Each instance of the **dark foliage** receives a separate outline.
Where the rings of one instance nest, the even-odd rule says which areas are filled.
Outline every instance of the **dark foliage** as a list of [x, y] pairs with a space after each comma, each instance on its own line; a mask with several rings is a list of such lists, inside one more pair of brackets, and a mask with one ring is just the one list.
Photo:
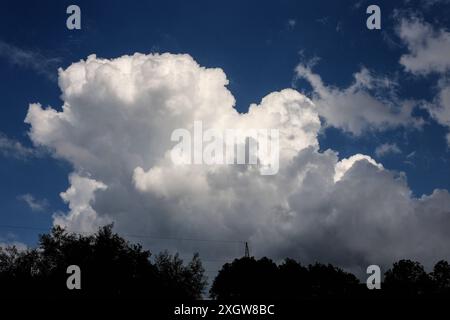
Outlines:
[[413, 296], [421, 296], [429, 293], [432, 289], [432, 283], [431, 278], [425, 271], [422, 265], [418, 262], [407, 260], [401, 260], [393, 264], [392, 268], [385, 273], [385, 286], [389, 293], [398, 296], [406, 297]]
[[[170, 299], [177, 298], [190, 300], [200, 298], [206, 284], [203, 268], [197, 254], [189, 264], [184, 265], [182, 260], [176, 255], [172, 256], [166, 252], [158, 254], [153, 264], [150, 260], [151, 252], [143, 250], [141, 246], [136, 244], [131, 244], [116, 234], [112, 232], [112, 226], [107, 226], [100, 229], [95, 235], [85, 236], [68, 233], [58, 227], [54, 228], [51, 233], [40, 236], [39, 248], [20, 251], [15, 248], [0, 249], [0, 289], [2, 297], [57, 298], [139, 298]], [[67, 275], [66, 270], [69, 265], [78, 265], [81, 270], [81, 290], [68, 290], [66, 285]]]
[[[54, 228], [50, 234], [40, 235], [38, 248], [21, 251], [13, 247], [0, 249], [0, 298], [49, 298], [53, 299], [66, 298], [121, 298], [165, 299], [185, 301], [203, 298], [202, 294], [207, 284], [201, 261], [197, 253], [187, 265], [178, 256], [163, 252], [150, 259], [152, 255], [138, 244], [132, 244], [113, 232], [111, 225], [102, 228], [95, 234], [87, 236], [69, 233], [60, 228]], [[209, 295], [214, 299], [280, 300], [354, 298], [450, 298], [450, 263], [440, 260], [428, 274], [419, 262], [408, 260], [399, 260], [385, 274], [381, 290], [369, 290], [352, 274], [331, 265], [317, 263], [305, 266], [290, 258], [278, 265], [266, 257], [259, 259], [244, 257], [224, 265], [213, 282]], [[68, 276], [66, 272], [69, 265], [78, 265], [81, 270], [81, 290], [68, 290], [66, 284]]]
[[444, 296], [450, 296], [450, 264], [446, 261], [442, 260], [435, 264], [433, 271], [430, 275], [433, 285], [434, 293], [438, 295]]
[[350, 296], [360, 289], [359, 282], [355, 276], [331, 265], [326, 265], [318, 263], [304, 267], [294, 260], [290, 259], [286, 259], [284, 263], [278, 266], [266, 257], [259, 260], [252, 258], [235, 259], [231, 264], [225, 264], [215, 279], [210, 292], [212, 298], [217, 299], [249, 299], [258, 298], [287, 299], [310, 298], [322, 298]]
[[219, 299], [231, 299], [270, 298], [276, 296], [277, 288], [278, 267], [271, 260], [264, 258], [257, 260], [253, 258], [243, 258], [234, 260], [231, 264], [228, 263], [224, 265], [218, 275], [215, 279], [211, 291], [211, 297]]
[[210, 294], [213, 299], [223, 300], [238, 299], [268, 299], [287, 300], [310, 299], [330, 299], [355, 298], [359, 299], [370, 298], [402, 298], [450, 298], [450, 265], [445, 261], [438, 262], [431, 273], [427, 274], [420, 263], [409, 260], [401, 260], [394, 264], [392, 268], [385, 273], [385, 279], [381, 290], [368, 290], [365, 283], [361, 283], [355, 276], [331, 265], [327, 265], [318, 263], [307, 266], [303, 266], [295, 260], [287, 259], [278, 266], [266, 257], [258, 261], [253, 258], [240, 258], [223, 266], [213, 283]]

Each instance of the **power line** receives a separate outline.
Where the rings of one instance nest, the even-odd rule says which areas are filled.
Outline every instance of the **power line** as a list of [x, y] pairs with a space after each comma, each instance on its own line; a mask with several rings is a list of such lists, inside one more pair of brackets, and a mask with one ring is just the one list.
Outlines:
[[190, 238], [186, 238], [166, 237], [157, 237], [144, 235], [126, 234], [122, 234], [125, 236], [139, 238], [148, 238], [166, 240], [173, 240], [188, 241], [209, 242], [213, 242], [234, 243], [245, 243], [245, 241], [239, 240], [216, 239], [208, 239]]
[[[129, 237], [142, 238], [146, 238], [164, 240], [190, 241], [210, 242], [233, 243], [245, 244], [245, 256], [249, 256], [248, 242], [239, 240], [219, 239], [206, 239], [188, 238], [166, 237], [157, 237], [149, 235], [129, 234], [122, 234], [122, 236]], [[14, 225], [0, 224], [0, 229], [17, 229], [39, 231], [49, 231], [49, 227], [39, 227], [18, 225]], [[223, 263], [228, 261], [231, 259], [224, 258], [222, 259], [202, 259], [203, 262], [218, 262]], [[204, 273], [217, 273], [221, 270], [217, 269], [218, 270], [205, 270]], [[88, 232], [80, 231], [72, 231], [68, 233], [90, 234]], [[237, 258], [235, 257], [230, 260]]]
[[[201, 258], [202, 262], [214, 262], [212, 263], [218, 262], [220, 263], [227, 262], [231, 261], [235, 259], [238, 259], [238, 257], [234, 256], [226, 258], [219, 259], [215, 259], [207, 257], [206, 258], [202, 256]], [[184, 255], [179, 255], [184, 259], [188, 259], [192, 257], [192, 255], [182, 254]]]
[[[245, 241], [241, 240], [217, 239], [212, 239], [190, 238], [166, 237], [158, 237], [149, 235], [129, 234], [121, 234], [122, 236], [134, 238], [145, 238], [159, 240], [166, 240], [185, 241], [208, 242], [234, 243], [246, 243]], [[44, 231], [49, 231], [49, 228], [41, 227], [25, 226], [0, 224], [0, 228], [7, 229], [21, 229], [25, 230]], [[68, 233], [88, 234], [88, 232], [80, 231], [72, 231]]]

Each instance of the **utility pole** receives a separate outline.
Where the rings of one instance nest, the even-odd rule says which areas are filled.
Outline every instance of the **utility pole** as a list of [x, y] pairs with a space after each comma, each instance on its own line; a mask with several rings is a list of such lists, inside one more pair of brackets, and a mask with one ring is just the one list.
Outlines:
[[250, 256], [249, 248], [248, 243], [249, 242], [245, 242], [245, 258], [249, 258]]

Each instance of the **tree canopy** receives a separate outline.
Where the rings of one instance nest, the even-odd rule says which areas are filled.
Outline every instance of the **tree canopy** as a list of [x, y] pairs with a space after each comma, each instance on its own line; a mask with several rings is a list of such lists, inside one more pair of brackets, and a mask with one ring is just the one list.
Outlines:
[[[67, 297], [94, 298], [141, 298], [172, 299], [176, 298], [192, 300], [201, 298], [206, 282], [202, 265], [198, 255], [194, 255], [192, 261], [186, 264], [177, 256], [164, 252], [157, 255], [151, 263], [151, 253], [143, 248], [138, 244], [132, 244], [112, 231], [112, 225], [101, 228], [94, 235], [80, 235], [67, 232], [59, 227], [52, 228], [51, 233], [40, 236], [38, 248], [21, 251], [14, 247], [0, 249], [0, 288], [2, 296], [17, 297], [63, 298]], [[68, 276], [66, 272], [69, 265], [76, 265], [80, 267], [82, 275], [81, 280], [82, 290], [67, 290], [66, 281]]]
[[212, 285], [210, 292], [211, 297], [215, 299], [243, 299], [266, 298], [278, 299], [323, 298], [350, 295], [360, 288], [359, 281], [355, 276], [329, 264], [327, 265], [318, 263], [310, 265], [306, 267], [292, 259], [286, 259], [283, 263], [278, 266], [271, 260], [265, 257], [259, 260], [252, 258], [245, 258], [237, 259], [230, 263], [225, 264], [219, 272]]

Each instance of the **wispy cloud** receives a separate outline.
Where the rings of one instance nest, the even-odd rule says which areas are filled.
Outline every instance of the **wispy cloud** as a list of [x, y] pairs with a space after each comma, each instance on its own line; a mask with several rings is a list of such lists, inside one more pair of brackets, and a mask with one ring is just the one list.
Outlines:
[[327, 25], [329, 22], [329, 17], [320, 17], [322, 18], [317, 18], [316, 21], [317, 22], [323, 25]]
[[0, 155], [6, 157], [10, 157], [23, 160], [40, 156], [41, 152], [36, 149], [24, 146], [21, 142], [10, 138], [1, 132], [0, 133]]
[[397, 154], [401, 153], [401, 151], [399, 147], [394, 143], [394, 144], [385, 143], [379, 146], [375, 149], [375, 153], [377, 157], [382, 157], [387, 155], [388, 154]]
[[291, 30], [295, 28], [296, 24], [297, 23], [295, 19], [290, 19], [287, 21], [287, 25], [288, 29], [290, 29]]
[[19, 195], [17, 199], [26, 203], [32, 211], [43, 211], [48, 208], [49, 204], [47, 200], [45, 199], [38, 199], [36, 198], [32, 195], [28, 193], [27, 194]]
[[40, 74], [45, 76], [54, 82], [57, 78], [57, 70], [58, 66], [61, 62], [61, 58], [52, 58], [46, 57], [39, 52], [35, 51], [26, 50], [0, 40], [0, 58], [4, 58], [11, 64], [31, 69]]

